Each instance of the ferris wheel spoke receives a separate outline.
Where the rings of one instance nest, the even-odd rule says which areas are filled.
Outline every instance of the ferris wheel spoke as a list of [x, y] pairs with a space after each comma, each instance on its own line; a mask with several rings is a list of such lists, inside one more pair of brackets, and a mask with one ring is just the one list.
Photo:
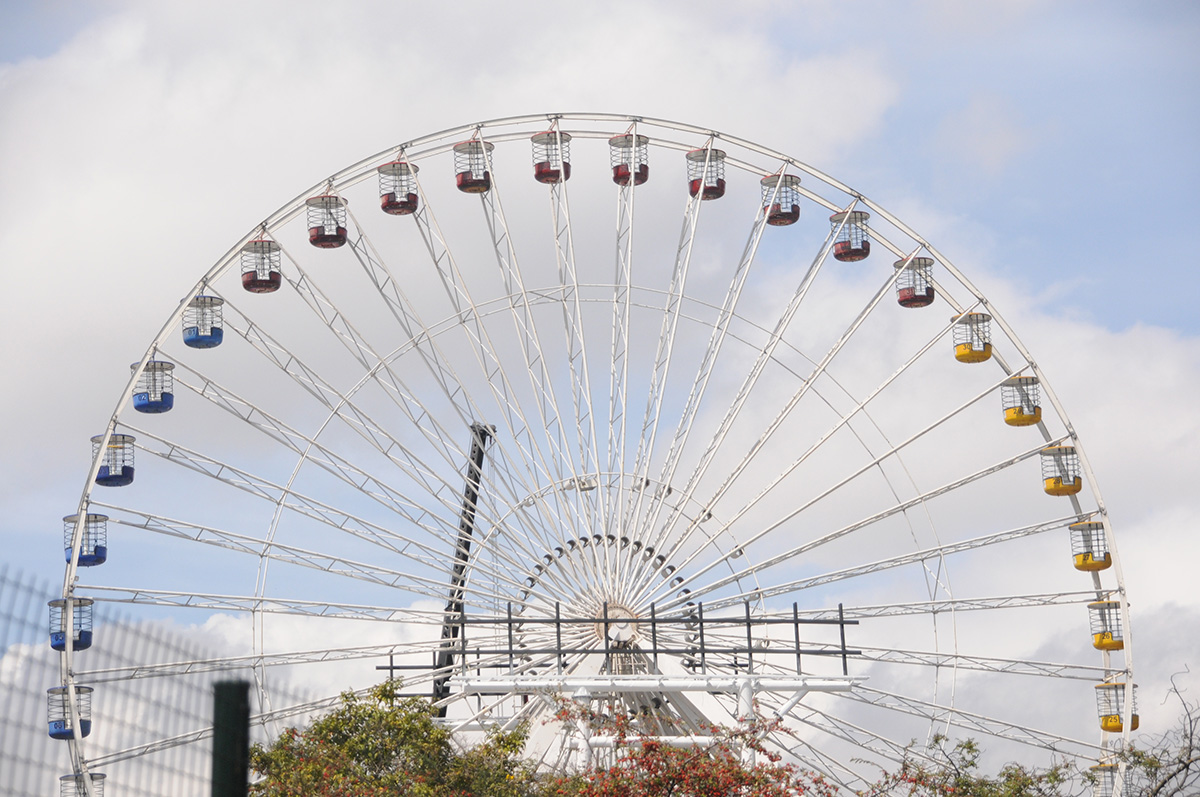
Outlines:
[[912, 665], [935, 668], [951, 668], [1001, 674], [1058, 678], [1099, 682], [1112, 669], [1099, 665], [1087, 665], [1075, 663], [1033, 661], [1025, 659], [1011, 659], [942, 652], [868, 647], [858, 645], [859, 656], [862, 660], [887, 664]]
[[[316, 319], [332, 333], [343, 345], [349, 353], [364, 369], [369, 370], [382, 360], [372, 346], [363, 337], [345, 315], [319, 287], [314, 280], [284, 246], [276, 242], [282, 254], [288, 261], [291, 269], [283, 275], [283, 279], [312, 312]], [[293, 270], [297, 276], [290, 275]]]
[[[426, 480], [427, 489], [424, 493], [441, 503], [443, 510], [458, 513], [460, 497], [457, 486], [443, 478], [436, 476], [438, 469], [415, 458], [404, 449], [378, 425], [332, 388], [327, 386], [325, 391], [331, 398], [337, 395], [339, 403], [329, 408], [362, 436], [419, 483], [430, 476], [437, 478], [440, 482], [432, 485]], [[408, 520], [447, 541], [452, 541], [457, 533], [449, 530], [451, 521], [441, 519], [424, 508], [422, 516], [414, 516], [410, 513], [403, 513]], [[439, 443], [438, 448], [444, 452], [448, 449], [434, 436], [431, 440]], [[302, 364], [291, 358], [291, 364], [303, 368]], [[363, 490], [361, 483], [355, 485], [357, 489]], [[311, 453], [306, 451], [306, 456], [311, 457]], [[447, 459], [449, 455], [443, 454], [443, 458]], [[439, 530], [443, 527], [447, 528], [444, 532]], [[348, 411], [350, 416], [342, 413]]]
[[[533, 432], [540, 427], [530, 421], [521, 402], [514, 400], [515, 392], [484, 319], [483, 309], [474, 302], [452, 254], [442, 235], [431, 210], [426, 206], [415, 214], [419, 230], [443, 284], [462, 321], [462, 328], [471, 340], [475, 357], [484, 376], [484, 381], [504, 415], [510, 438], [524, 464], [524, 468], [510, 468], [505, 474], [524, 474], [520, 481], [527, 496], [535, 491], [535, 481], [542, 478], [555, 482], [558, 469], [552, 464], [555, 459], [546, 456]], [[501, 248], [497, 248], [497, 255], [504, 263], [507, 256]], [[522, 500], [514, 489], [514, 503]]]
[[[502, 524], [506, 531], [522, 530], [523, 534], [505, 533], [499, 536], [490, 534], [483, 538], [483, 545], [507, 545], [523, 554], [526, 561], [535, 561], [561, 548], [562, 539], [554, 536], [551, 530], [569, 528], [570, 524], [564, 515], [570, 511], [562, 505], [561, 490], [552, 486], [530, 494], [514, 503], [512, 510], [503, 520]], [[495, 459], [493, 472], [506, 473], [514, 466], [503, 459], [503, 446]], [[528, 509], [534, 509], [534, 516], [526, 515]], [[496, 520], [499, 529], [501, 521]]]
[[[727, 437], [734, 422], [739, 417], [752, 391], [774, 354], [791, 322], [821, 269], [834, 242], [834, 233], [830, 232], [775, 325], [766, 343], [759, 349], [755, 362], [739, 388], [687, 482], [686, 492], [689, 496], [694, 492], [695, 486], [711, 464], [718, 450]], [[661, 550], [666, 542], [670, 529], [663, 527], [653, 542], [654, 546]], [[688, 537], [687, 531], [680, 537]], [[715, 500], [706, 505], [713, 506]]]
[[783, 735], [773, 731], [767, 738], [778, 750], [780, 755], [785, 758], [789, 756], [803, 760], [802, 768], [811, 771], [820, 776], [829, 784], [839, 789], [853, 790], [853, 783], [862, 781], [848, 765], [819, 750], [816, 746], [792, 734], [787, 734], [785, 738], [779, 738]]
[[[1054, 530], [1067, 528], [1070, 524], [1078, 521], [1079, 517], [1073, 515], [979, 537], [956, 543], [949, 543], [856, 566], [780, 583], [753, 591], [755, 597], [767, 598], [813, 588], [848, 579], [860, 577], [890, 569], [910, 565], [922, 565], [929, 560], [1012, 541]], [[734, 605], [750, 597], [750, 593], [729, 596], [705, 605], [718, 609]], [[697, 589], [692, 594], [703, 594]]]
[[[847, 763], [822, 750], [814, 743], [801, 737], [792, 727], [785, 726], [768, 732], [761, 742], [775, 747], [782, 759], [801, 759], [803, 768], [813, 771], [838, 788], [853, 789], [852, 784], [864, 780]], [[794, 719], [793, 713], [801, 709], [790, 700], [785, 703], [782, 696], [768, 693], [761, 698], [764, 716], [771, 720]], [[810, 727], [817, 728], [816, 724], [809, 722]], [[811, 714], [820, 715], [810, 709]]]
[[[543, 590], [548, 585], [560, 592], [571, 592], [596, 586], [591, 572], [579, 569], [573, 559], [569, 565], [570, 573], [559, 571], [560, 551], [566, 553], [561, 541], [554, 538], [545, 528], [561, 528], [567, 524], [559, 519], [560, 513], [548, 506], [548, 501], [532, 500], [530, 506], [538, 506], [541, 519], [526, 517], [518, 510], [496, 527], [501, 530], [483, 537], [483, 551], [504, 551], [512, 581], [520, 581], [524, 571], [526, 581], [524, 589], [531, 594], [536, 593], [549, 601], [551, 595]], [[526, 533], [510, 533], [524, 529]]]
[[[757, 441], [728, 474], [712, 496], [706, 503], [711, 506], [721, 499], [748, 467], [756, 452], [761, 449], [776, 432], [799, 403], [808, 393], [814, 383], [823, 373], [883, 298], [891, 289], [900, 273], [895, 271], [875, 294], [828, 352], [803, 381], [800, 387], [790, 398], [772, 421], [764, 430]], [[680, 543], [677, 541], [673, 550], [678, 550]]]
[[93, 600], [106, 602], [203, 609], [213, 611], [253, 612], [337, 619], [367, 620], [385, 622], [406, 622], [417, 628], [424, 627], [440, 631], [444, 618], [442, 610], [419, 610], [401, 607], [388, 607], [272, 597], [205, 594], [190, 592], [113, 587], [98, 585], [80, 586], [94, 595]]
[[[364, 368], [366, 377], [375, 383], [412, 424], [412, 428], [420, 431], [451, 468], [457, 467], [453, 453], [446, 443], [453, 439], [440, 418], [429, 410], [432, 402], [417, 397], [392, 368], [389, 357], [381, 353], [360, 334], [349, 319], [317, 285], [314, 279], [284, 250], [298, 276], [286, 279], [318, 319], [335, 334], [355, 360]], [[363, 229], [351, 213], [350, 218], [357, 234], [350, 239], [350, 248], [406, 334], [407, 345], [400, 350], [416, 351], [439, 387], [462, 426], [469, 426], [471, 421], [461, 406], [464, 391], [448, 364], [448, 359], [429, 349], [435, 347], [425, 326], [413, 311]]]
[[[501, 308], [498, 304], [490, 309], [475, 303], [430, 208], [424, 207], [414, 215], [422, 238], [461, 323], [461, 328], [470, 340], [478, 366], [498, 408], [502, 410], [509, 438], [525, 467], [511, 469], [510, 473], [521, 477], [519, 481], [526, 494], [532, 493], [541, 480], [554, 480], [548, 458], [540, 449], [538, 438], [534, 433], [538, 427], [529, 420], [520, 401], [515, 400], [516, 390], [510, 381], [488, 327], [484, 322], [487, 314]], [[519, 500], [519, 492], [515, 490], [511, 494]]]
[[[628, 356], [630, 329], [631, 275], [634, 236], [635, 179], [629, 179], [618, 186], [615, 240], [615, 250], [610, 341], [610, 358], [607, 437], [608, 443], [607, 472], [614, 474], [623, 473], [626, 461], [626, 431], [628, 400], [627, 392], [629, 363]], [[624, 479], [618, 479], [616, 489], [606, 492], [606, 511], [610, 526], [603, 529], [604, 533], [613, 533], [621, 510], [627, 500]], [[635, 125], [627, 135], [633, 135], [632, 141], [638, 141]]]
[[[478, 412], [478, 406], [466, 393], [463, 385], [452, 367], [452, 360], [437, 349], [429, 328], [421, 319], [415, 308], [367, 235], [365, 229], [351, 213], [350, 217], [359, 235], [351, 243], [352, 250], [376, 290], [420, 356], [421, 360], [456, 413], [461, 424], [468, 427], [472, 420], [464, 411], [462, 404], [465, 400]], [[437, 417], [429, 412], [426, 403], [413, 398], [412, 402], [417, 412], [410, 417], [417, 428], [424, 428], [427, 422], [438, 423]]]
[[343, 648], [326, 647], [321, 649], [210, 658], [77, 671], [77, 677], [89, 684], [132, 681], [148, 678], [181, 676], [213, 672], [229, 672], [264, 667], [303, 665], [377, 658], [393, 655], [410, 655], [435, 653], [436, 645], [432, 643], [424, 645], [428, 650], [421, 650], [422, 643], [405, 642]]
[[[935, 345], [944, 338], [953, 325], [949, 323], [929, 339], [903, 364], [870, 392], [852, 408], [845, 413], [786, 469], [773, 480], [752, 500], [747, 503], [747, 509], [776, 487], [802, 464], [837, 432], [850, 425], [851, 421], [857, 416], [892, 383], [910, 369]], [[940, 421], [944, 422], [955, 414], [949, 414]], [[972, 402], [961, 407], [959, 411], [966, 409]], [[935, 429], [940, 423], [929, 427]]]
[[[543, 459], [543, 467], [558, 482], [577, 484], [583, 463], [578, 463], [570, 456], [564, 421], [572, 416], [563, 411], [557, 396], [540, 332], [529, 294], [519, 267], [516, 250], [505, 218], [498, 183], [493, 179], [491, 189], [481, 194], [481, 203], [495, 256], [503, 277], [506, 291], [514, 306], [510, 315], [521, 349], [533, 396], [531, 403], [535, 406], [540, 427], [531, 427], [526, 419], [526, 427], [544, 429], [551, 456], [549, 460]], [[578, 529], [592, 528], [592, 521], [581, 504], [569, 500], [564, 504]], [[607, 568], [599, 574], [599, 583], [607, 583], [608, 573]], [[484, 158], [491, 172], [490, 156], [485, 146]], [[556, 296], [570, 287], [564, 285], [556, 288]]]
[[[112, 764], [148, 756], [168, 750], [187, 745], [201, 743], [213, 737], [213, 727], [205, 727], [181, 734], [87, 759], [88, 764], [94, 771]], [[258, 725], [252, 717], [251, 724]]]
[[[88, 763], [93, 769], [124, 761], [143, 757], [185, 745], [203, 742], [211, 738], [213, 734], [212, 725], [185, 733], [88, 759]], [[273, 723], [302, 716], [330, 710], [341, 701], [340, 695], [288, 707], [284, 709], [250, 715], [250, 727], [266, 727]]]
[[[467, 324], [473, 315], [467, 308], [473, 305], [465, 283], [427, 200], [419, 206], [415, 213], [411, 214], [448, 298], [460, 323]], [[420, 195], [428, 196], [422, 187], [419, 176], [414, 175], [414, 182]]]
[[[506, 293], [515, 304], [511, 319], [518, 337], [525, 361], [538, 418], [553, 456], [545, 463], [556, 481], [579, 476], [573, 458], [569, 456], [565, 435], [564, 417], [557, 399], [538, 327], [534, 319], [529, 296], [521, 273], [517, 254], [502, 206], [499, 187], [493, 177], [491, 189], [480, 194], [480, 201], [495, 257], [503, 278]], [[494, 174], [486, 149], [485, 156], [489, 171]], [[564, 290], [566, 286], [559, 286], [557, 290]]]
[[[574, 430], [577, 436], [578, 462], [575, 479], [576, 494], [580, 499], [580, 530], [594, 529], [607, 534], [610, 526], [609, 515], [613, 510], [606, 494], [589, 507], [584, 499], [584, 492], [599, 488], [601, 458], [598, 449], [586, 341], [580, 301], [580, 285], [576, 266], [566, 183], [564, 179], [550, 185], [551, 214], [559, 279], [567, 292], [562, 301], [562, 314], [575, 420]], [[522, 285], [522, 295], [529, 313], [528, 298]], [[559, 140], [558, 148], [561, 153], [562, 144]]]
[[[726, 337], [730, 323], [735, 317], [739, 298], [768, 222], [767, 209], [774, 205], [780, 187], [777, 181], [769, 197], [764, 198], [763, 207], [757, 211], [751, 230], [710, 335], [708, 344], [693, 382], [668, 452], [660, 480], [664, 484], [672, 483], [678, 464], [679, 453], [685, 444], [693, 420], [699, 408], [713, 368]], [[693, 474], [684, 488], [684, 494], [690, 498], [697, 475]]]
[[515, 392], [501, 363], [487, 326], [483, 323], [484, 309], [474, 301], [449, 246], [442, 235], [431, 207], [427, 202], [413, 215], [434, 267], [453, 306], [462, 331], [470, 340], [475, 359], [498, 409], [502, 412], [509, 438], [520, 454], [528, 473], [523, 482], [526, 492], [532, 492], [537, 479], [553, 479], [547, 466], [545, 456], [540, 453], [534, 425], [530, 424], [519, 402], [513, 399]]
[[869, 686], [864, 686], [853, 693], [838, 693], [837, 698], [876, 706], [934, 722], [944, 722], [967, 731], [983, 733], [1032, 746], [1052, 749], [1077, 755], [1094, 755], [1103, 749], [1100, 745], [966, 711], [946, 705], [942, 705], [873, 688]]
[[[338, 576], [366, 581], [423, 597], [427, 596], [432, 588], [440, 588], [444, 582], [436, 578], [417, 574], [411, 571], [399, 571], [278, 542], [248, 536], [237, 533], [175, 520], [104, 504], [96, 504], [98, 508], [113, 510], [133, 517], [127, 518], [109, 516], [109, 521], [129, 528], [140, 529], [175, 538], [217, 547], [256, 557], [318, 570]], [[396, 552], [414, 562], [429, 566], [437, 564], [438, 560], [432, 556], [418, 557], [410, 553]], [[499, 598], [501, 594], [495, 593], [489, 597]]]
[[360, 468], [311, 437], [305, 435], [264, 410], [186, 366], [177, 365], [177, 369], [194, 375], [200, 384], [194, 384], [178, 375], [175, 381], [218, 407], [230, 413], [309, 462], [324, 470], [383, 506], [395, 512], [415, 527], [434, 528], [444, 523], [427, 509], [412, 501], [399, 490]]
[[[703, 191], [692, 192], [686, 206], [669, 285], [661, 315], [661, 322], [642, 421], [632, 470], [636, 489], [629, 494], [624, 512], [624, 528], [631, 529], [633, 538], [645, 541], [651, 538], [652, 530], [644, 525], [642, 510], [645, 488], [649, 483], [650, 459], [653, 453], [655, 438], [685, 293], [693, 246], [696, 235], [702, 203]], [[713, 151], [711, 138], [704, 150], [704, 168], [706, 173]]]
[[[323, 523], [335, 530], [354, 536], [435, 570], [442, 570], [445, 565], [445, 554], [443, 550], [401, 535], [300, 493], [247, 473], [229, 465], [168, 442], [138, 429], [141, 440], [154, 440], [163, 444], [166, 451], [157, 451], [142, 444], [140, 448], [191, 470], [221, 481], [276, 505]], [[427, 529], [436, 538], [441, 535], [435, 529]], [[501, 581], [506, 580], [502, 569], [497, 571]]]
[[[240, 329], [232, 324], [234, 330], [330, 411], [331, 415], [338, 418], [416, 482], [422, 485], [427, 494], [436, 499], [446, 508], [454, 508], [458, 500], [457, 487], [439, 475], [439, 470], [420, 461], [382, 425], [377, 423], [344, 395], [322, 379], [297, 356], [243, 316], [244, 327]], [[452, 458], [448, 450], [442, 449], [443, 458], [449, 462]], [[441, 446], [449, 446], [449, 441], [441, 441]]]
[[[705, 351], [693, 381], [667, 452], [659, 481], [663, 484], [671, 484], [679, 464], [679, 460], [700, 407], [713, 369], [726, 338], [730, 323], [735, 318], [738, 301], [767, 225], [768, 215], [765, 208], [760, 208], [756, 213], [748, 238], [725, 295], [717, 318], [713, 325]], [[679, 519], [678, 507], [684, 506], [683, 501], [669, 512], [668, 519], [660, 525], [659, 519], [664, 503], [656, 502], [650, 520], [650, 528], [668, 528]], [[700, 476], [695, 472], [682, 491], [685, 500], [693, 496], [696, 479]]]
[[[280, 421], [208, 379], [201, 377], [204, 386], [191, 385], [181, 378], [179, 382], [250, 424], [311, 462], [393, 511], [417, 528], [423, 528], [434, 537], [449, 541], [450, 531], [438, 531], [449, 524], [411, 501], [399, 491], [375, 478], [318, 443], [285, 425]], [[458, 509], [454, 504], [444, 505], [443, 509]], [[184, 365], [181, 370], [195, 373]], [[431, 550], [427, 550], [433, 556], [437, 555]]]
[[253, 596], [215, 595], [175, 591], [112, 587], [99, 585], [85, 585], [80, 588], [95, 594], [94, 600], [108, 602], [236, 612], [263, 612], [313, 617], [382, 621], [403, 621], [440, 627], [441, 616], [404, 609], [366, 606]]
[[[800, 724], [814, 729], [830, 737], [852, 745], [855, 750], [868, 750], [896, 765], [911, 758], [928, 763], [936, 763], [911, 742], [901, 743], [879, 733], [851, 722], [830, 712], [806, 706], [794, 709], [786, 715]], [[854, 773], [851, 783], [855, 780], [865, 782], [859, 773]]]
[[[354, 251], [401, 326], [412, 339], [414, 346], [452, 404], [458, 409], [459, 399], [465, 400], [473, 409], [477, 418], [486, 415], [479, 400], [473, 397], [448, 364], [452, 361], [438, 348], [437, 339], [421, 321], [388, 269], [367, 237], [365, 232], [361, 232]], [[511, 390], [489, 345], [483, 352], [486, 358], [479, 361], [487, 373], [486, 383], [499, 406], [508, 410], [510, 436], [528, 467], [504, 471], [505, 476], [536, 472], [529, 451], [536, 451], [536, 441], [528, 433], [532, 428], [517, 403], [511, 401]], [[458, 282], [449, 282], [443, 273], [446, 268], [457, 270], [449, 249], [440, 237], [427, 204], [417, 215], [418, 224], [437, 269], [448, 289]], [[424, 429], [426, 413], [412, 418], [414, 424], [435, 444], [450, 437], [442, 428], [440, 437]], [[526, 493], [533, 487], [527, 476], [518, 482], [508, 479], [504, 482], [510, 496], [518, 496], [522, 487]], [[450, 291], [456, 309], [461, 312], [460, 291]], [[459, 408], [458, 415], [464, 425], [469, 425], [469, 420]], [[487, 338], [479, 336], [477, 323], [475, 342], [479, 346]], [[520, 423], [510, 423], [515, 416]], [[496, 383], [502, 386], [497, 392]]]
[[[913, 507], [1010, 467], [1040, 454], [1045, 445], [1039, 445], [969, 474], [959, 479], [896, 504], [887, 509], [778, 555], [768, 558], [759, 564], [760, 569], [770, 567]], [[992, 392], [993, 388], [989, 388], [939, 420], [888, 450], [837, 483], [801, 504], [780, 518], [765, 525], [763, 529], [744, 541], [742, 545], [749, 545], [762, 539], [818, 502], [831, 495], [858, 477], [875, 467], [939, 425]], [[709, 563], [702, 566], [683, 583], [694, 582], [718, 564]], [[730, 584], [737, 576], [722, 578], [703, 586], [708, 591]], [[742, 510], [724, 525], [729, 526], [742, 514]], [[695, 553], [684, 559], [684, 566], [695, 558]]]
[[[869, 605], [846, 606], [843, 610], [845, 620], [857, 620], [918, 615], [932, 615], [950, 612], [979, 611], [1084, 604], [1095, 600], [1094, 591], [1070, 591], [1069, 592], [1037, 593], [969, 598], [957, 598]], [[809, 619], [830, 620], [839, 620], [838, 609], [821, 608], [817, 609], [798, 609], [798, 616]], [[768, 612], [763, 616], [788, 619], [794, 615], [790, 612], [785, 613]]]
[[600, 468], [599, 456], [596, 446], [596, 433], [589, 373], [585, 332], [580, 303], [580, 285], [576, 265], [566, 179], [549, 185], [551, 216], [560, 283], [566, 288], [562, 306], [564, 331], [566, 338], [566, 360], [571, 376], [571, 380], [575, 430], [579, 437], [577, 441], [579, 472], [586, 475], [598, 473]]

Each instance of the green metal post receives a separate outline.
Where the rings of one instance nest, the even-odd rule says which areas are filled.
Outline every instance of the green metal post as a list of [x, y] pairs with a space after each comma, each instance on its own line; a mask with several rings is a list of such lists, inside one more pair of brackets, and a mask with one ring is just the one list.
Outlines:
[[246, 797], [248, 790], [249, 764], [249, 731], [250, 709], [249, 693], [250, 685], [248, 681], [226, 681], [214, 683], [213, 745], [212, 766], [212, 797]]

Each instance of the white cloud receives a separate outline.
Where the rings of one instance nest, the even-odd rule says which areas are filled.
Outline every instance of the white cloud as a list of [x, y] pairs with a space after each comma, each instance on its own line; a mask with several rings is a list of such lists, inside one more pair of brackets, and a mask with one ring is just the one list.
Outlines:
[[957, 162], [957, 166], [977, 169], [985, 176], [994, 178], [1000, 175], [1012, 162], [1030, 149], [1039, 137], [1021, 117], [1020, 111], [1014, 103], [993, 95], [978, 95], [971, 98], [965, 107], [949, 113], [939, 122], [934, 138], [938, 152]]

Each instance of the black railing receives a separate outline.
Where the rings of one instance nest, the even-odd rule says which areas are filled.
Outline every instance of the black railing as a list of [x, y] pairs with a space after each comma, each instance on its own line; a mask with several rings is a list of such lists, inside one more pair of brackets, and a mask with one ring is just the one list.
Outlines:
[[[434, 665], [395, 665], [395, 654], [389, 655], [389, 663], [375, 668], [384, 671], [423, 671], [433, 674], [436, 683], [444, 684], [454, 670], [505, 669], [509, 671], [543, 671], [550, 663], [528, 665], [521, 662], [532, 656], [552, 657], [557, 674], [563, 674], [565, 656], [603, 654], [605, 672], [613, 672], [614, 655], [635, 654], [651, 658], [657, 671], [660, 656], [681, 656], [685, 668], [707, 674], [713, 657], [731, 657], [732, 661], [719, 666], [754, 673], [757, 657], [760, 668], [770, 659], [778, 663], [781, 657], [794, 658], [795, 674], [803, 675], [802, 659], [806, 656], [840, 657], [843, 675], [848, 675], [848, 658], [862, 653], [847, 648], [845, 627], [859, 622], [845, 619], [842, 603], [838, 605], [837, 619], [800, 618], [797, 604], [793, 604], [790, 617], [754, 617], [749, 602], [745, 602], [743, 616], [705, 616], [703, 602], [682, 612], [661, 617], [652, 603], [647, 617], [613, 616], [606, 602], [599, 617], [562, 617], [561, 606], [556, 603], [553, 616], [532, 617], [514, 614], [511, 601], [503, 617], [475, 618], [461, 614], [454, 620], [458, 665], [445, 665], [444, 651], [434, 653]], [[588, 624], [600, 629], [597, 642], [587, 646], [563, 647], [563, 629]], [[801, 626], [838, 626], [838, 643], [802, 646]], [[531, 648], [518, 640], [528, 626], [553, 626], [554, 646]], [[490, 637], [505, 641], [493, 647], [468, 646], [468, 628], [504, 626], [505, 634]], [[613, 640], [609, 630], [624, 623], [635, 624], [648, 647], [638, 641], [623, 642]], [[682, 628], [694, 637], [681, 646], [659, 638], [659, 628]], [[756, 641], [754, 631], [770, 626], [792, 626], [791, 640], [761, 637]], [[729, 643], [730, 633], [713, 634], [718, 630], [735, 632], [740, 643], [743, 628], [745, 644]], [[497, 657], [501, 662], [479, 662], [484, 657]], [[648, 639], [639, 631], [648, 626]], [[468, 664], [468, 656], [474, 657], [476, 664]]]

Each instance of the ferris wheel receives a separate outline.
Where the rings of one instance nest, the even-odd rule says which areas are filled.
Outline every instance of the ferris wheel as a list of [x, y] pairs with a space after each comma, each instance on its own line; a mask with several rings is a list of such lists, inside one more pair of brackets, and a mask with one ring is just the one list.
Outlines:
[[[50, 732], [72, 748], [71, 793], [93, 794], [139, 756], [204, 734], [88, 754], [105, 727], [89, 700], [111, 680], [223, 672], [253, 675], [267, 721], [301, 718], [315, 705], [281, 706], [272, 684], [309, 677], [336, 693], [392, 674], [436, 702], [444, 721], [464, 735], [528, 722], [532, 752], [550, 767], [588, 759], [600, 743], [573, 726], [546, 721], [560, 698], [638, 710], [646, 733], [693, 745], [709, 724], [736, 724], [754, 712], [781, 720], [766, 744], [845, 787], [861, 786], [935, 732], [1047, 749], [1093, 763], [1118, 792], [1114, 754], [1137, 726], [1128, 609], [1112, 527], [1079, 438], [1039, 366], [993, 305], [940, 250], [874, 201], [796, 158], [705, 128], [628, 115], [554, 114], [485, 121], [413, 139], [341, 170], [271, 214], [198, 279], [146, 350], [99, 435], [80, 503], [64, 520], [66, 567], [62, 597], [51, 605], [51, 644], [62, 653], [62, 682], [49, 690]], [[105, 644], [91, 609], [111, 601], [143, 611], [243, 617], [248, 649], [244, 655], [89, 672], [88, 648]]]

